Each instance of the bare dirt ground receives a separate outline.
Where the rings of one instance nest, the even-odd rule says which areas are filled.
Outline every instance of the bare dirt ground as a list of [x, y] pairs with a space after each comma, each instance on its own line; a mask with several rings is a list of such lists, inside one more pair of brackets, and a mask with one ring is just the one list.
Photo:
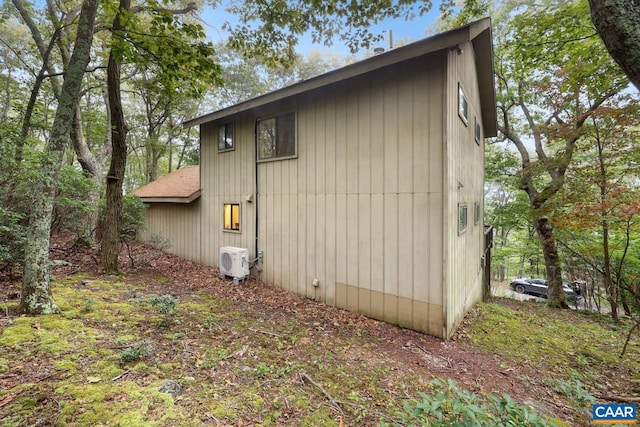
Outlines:
[[[196, 264], [134, 242], [129, 251], [123, 250], [121, 264], [127, 281], [138, 282], [143, 278], [150, 290], [179, 297], [195, 290], [204, 290], [230, 302], [232, 309], [250, 312], [260, 319], [279, 321], [285, 317], [330, 334], [353, 334], [361, 330], [366, 330], [376, 353], [385, 355], [395, 363], [395, 369], [402, 370], [427, 379], [441, 377], [454, 379], [464, 388], [479, 394], [492, 392], [507, 393], [517, 402], [531, 406], [539, 412], [548, 413], [572, 425], [582, 425], [586, 420], [577, 416], [562, 397], [550, 391], [535, 368], [506, 361], [503, 357], [476, 349], [468, 340], [464, 322], [451, 340], [445, 341], [424, 334], [381, 322], [293, 295], [276, 287], [253, 278], [234, 286], [231, 281], [220, 279], [216, 269]], [[93, 272], [97, 273], [97, 256], [94, 250], [83, 248], [69, 248], [57, 243], [52, 249], [52, 258], [64, 260], [71, 264], [54, 268], [53, 274], [60, 279], [79, 272]], [[6, 273], [0, 279], [0, 301], [14, 299], [19, 292], [19, 283], [10, 282]], [[14, 381], [30, 382], [29, 371], [23, 371], [24, 377]]]

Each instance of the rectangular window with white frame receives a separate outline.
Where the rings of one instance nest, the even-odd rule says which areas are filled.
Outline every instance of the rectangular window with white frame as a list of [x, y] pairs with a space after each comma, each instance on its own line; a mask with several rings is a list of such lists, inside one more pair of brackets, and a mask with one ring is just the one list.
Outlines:
[[223, 208], [223, 227], [224, 231], [231, 231], [240, 232], [240, 203], [224, 203]]
[[223, 123], [218, 126], [218, 134], [217, 138], [218, 151], [221, 152], [230, 151], [234, 149], [234, 126], [232, 121], [228, 123]]
[[296, 116], [294, 112], [284, 114], [260, 119], [256, 123], [256, 134], [257, 142], [258, 160], [265, 160], [287, 158], [291, 158], [296, 156]]

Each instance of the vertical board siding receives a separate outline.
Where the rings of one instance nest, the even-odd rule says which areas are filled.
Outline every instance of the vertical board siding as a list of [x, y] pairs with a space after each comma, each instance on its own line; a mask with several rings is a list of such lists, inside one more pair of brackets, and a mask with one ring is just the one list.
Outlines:
[[[296, 99], [297, 135], [297, 158], [259, 163], [259, 245], [265, 252], [264, 279], [276, 285], [304, 296], [442, 336], [443, 324], [442, 278], [443, 274], [442, 245], [443, 157], [443, 89], [445, 70], [437, 61], [423, 61], [391, 69], [376, 76], [347, 81], [338, 87], [300, 96]], [[313, 286], [314, 278], [320, 282], [318, 287]]]
[[[218, 266], [220, 246], [248, 247], [252, 260], [262, 250], [265, 256], [259, 274], [263, 280], [297, 294], [445, 338], [449, 337], [469, 307], [482, 296], [481, 259], [483, 252], [483, 220], [474, 224], [474, 202], [483, 205], [484, 147], [474, 141], [474, 117], [482, 124], [478, 84], [472, 42], [461, 44], [461, 51], [446, 49], [360, 75], [235, 114], [228, 119], [201, 124], [201, 197], [189, 205], [153, 204], [146, 214], [149, 231], [140, 234], [148, 240], [154, 230], [163, 230], [174, 245], [168, 251], [205, 264]], [[255, 121], [286, 112], [296, 113], [296, 155], [290, 158], [256, 162]], [[235, 150], [219, 153], [217, 149], [217, 127], [233, 118]], [[239, 203], [241, 211], [241, 231], [223, 231], [223, 203]], [[458, 118], [458, 84], [462, 85], [468, 101], [469, 114], [468, 126]], [[468, 207], [468, 225], [465, 232], [458, 233], [458, 206], [462, 202]]]
[[[220, 247], [227, 246], [243, 247], [249, 249], [250, 258], [255, 258], [255, 204], [262, 202], [256, 195], [255, 183], [254, 136], [254, 119], [248, 115], [234, 117], [234, 150], [219, 153], [217, 149], [217, 127], [221, 122], [202, 124], [201, 129], [201, 216], [200, 221], [202, 262], [209, 265], [218, 266]], [[241, 232], [223, 232], [223, 203], [239, 203], [241, 212]], [[267, 226], [262, 221], [258, 226]], [[246, 200], [248, 196], [252, 196], [251, 201]]]
[[[405, 297], [411, 297], [412, 290], [414, 286], [414, 280], [418, 280], [417, 287], [430, 286], [430, 284], [425, 282], [423, 277], [418, 277], [414, 278], [413, 268], [415, 261], [424, 262], [428, 262], [428, 260], [415, 260], [416, 240], [420, 240], [416, 233], [414, 202], [414, 195], [410, 193], [399, 193], [398, 198], [399, 222], [398, 244], [399, 248], [396, 260], [398, 267], [398, 275], [397, 279], [388, 284], [388, 293]], [[425, 233], [429, 230], [416, 230], [421, 233]], [[435, 286], [441, 286], [438, 282]]]
[[[445, 90], [452, 91], [452, 67], [444, 67], [446, 54], [442, 53], [359, 79], [347, 80], [333, 87], [301, 95], [276, 109], [267, 106], [259, 111], [248, 111], [234, 117], [235, 150], [222, 153], [217, 152], [216, 129], [220, 121], [201, 125], [201, 197], [197, 203], [200, 212], [181, 209], [149, 212], [149, 225], [170, 230], [177, 242], [176, 253], [209, 265], [217, 266], [220, 246], [248, 247], [251, 259], [256, 257], [256, 207], [258, 211], [258, 245], [265, 255], [261, 279], [298, 294], [440, 336], [447, 333], [443, 315], [452, 307], [460, 307], [460, 296], [445, 300], [442, 286], [445, 275], [451, 284], [475, 277], [470, 273], [456, 271], [447, 260], [462, 256], [475, 256], [475, 249], [462, 253], [469, 237], [465, 237], [445, 251], [444, 238], [457, 239], [457, 231], [444, 225], [458, 223], [449, 217], [457, 212], [457, 188], [454, 197], [445, 196], [462, 171], [454, 170], [452, 158], [470, 153], [445, 150], [445, 123], [449, 132], [458, 124], [450, 117], [457, 107], [445, 95]], [[255, 119], [287, 111], [296, 111], [297, 146], [296, 158], [255, 163]], [[224, 202], [239, 203], [241, 208], [241, 232], [223, 232], [223, 206]], [[185, 223], [198, 223], [197, 231], [187, 233]], [[470, 84], [469, 97], [477, 101], [477, 90]], [[473, 227], [473, 200], [469, 200], [470, 226]], [[457, 319], [455, 314], [447, 318], [448, 324]]]
[[[462, 46], [463, 54], [449, 52], [447, 75], [449, 99], [448, 103], [447, 130], [449, 134], [446, 157], [447, 170], [446, 175], [445, 212], [456, 213], [448, 218], [448, 236], [444, 239], [450, 243], [445, 249], [447, 261], [446, 274], [446, 337], [453, 332], [467, 310], [481, 298], [482, 286], [482, 277], [480, 265], [483, 251], [483, 220], [478, 225], [474, 224], [473, 210], [475, 201], [482, 204], [484, 195], [484, 148], [482, 139], [478, 145], [474, 137], [474, 116], [481, 122], [479, 94], [474, 58], [473, 45], [469, 42]], [[458, 117], [458, 83], [462, 86], [468, 101], [469, 110], [468, 126]], [[468, 210], [467, 230], [458, 234], [457, 213], [458, 203], [466, 203]]]
[[385, 262], [384, 264], [385, 250], [385, 235], [384, 230], [386, 226], [384, 218], [385, 209], [384, 202], [384, 194], [372, 194], [370, 204], [371, 230], [370, 229], [371, 239], [371, 252], [370, 256], [371, 270], [371, 291], [384, 292], [384, 283], [385, 277], [384, 272]]
[[170, 245], [165, 251], [196, 262], [201, 262], [200, 253], [200, 233], [199, 220], [200, 214], [199, 210], [201, 205], [199, 200], [196, 200], [188, 204], [160, 203], [150, 203], [145, 213], [145, 218], [146, 230], [140, 233], [138, 237], [141, 241], [149, 242], [155, 234], [167, 240]]
[[343, 215], [337, 212], [337, 185], [336, 181], [338, 173], [337, 164], [337, 121], [337, 113], [338, 103], [335, 96], [318, 98], [324, 103], [325, 119], [324, 125], [325, 133], [324, 139], [325, 143], [325, 173], [326, 197], [324, 209], [325, 228], [324, 269], [323, 283], [320, 287], [322, 292], [321, 298], [329, 304], [335, 305], [335, 287], [337, 271], [337, 231], [339, 218]]

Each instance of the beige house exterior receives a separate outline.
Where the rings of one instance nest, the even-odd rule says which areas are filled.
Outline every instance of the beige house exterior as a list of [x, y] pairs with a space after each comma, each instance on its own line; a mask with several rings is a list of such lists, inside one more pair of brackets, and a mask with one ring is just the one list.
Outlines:
[[184, 258], [196, 261], [200, 260], [200, 245], [194, 242], [194, 237], [198, 243], [200, 236], [200, 170], [199, 166], [189, 166], [178, 170], [162, 177], [134, 191], [148, 207], [145, 220], [146, 230], [139, 236], [146, 241], [151, 241], [155, 239], [155, 235], [165, 239], [169, 239], [171, 244], [169, 251]]
[[218, 266], [220, 248], [228, 246], [248, 248], [252, 260], [263, 254], [253, 271], [267, 282], [309, 298], [446, 339], [450, 337], [469, 308], [482, 298], [484, 253], [483, 201], [484, 187], [484, 138], [496, 135], [496, 114], [491, 27], [489, 19], [485, 19], [375, 56], [331, 72], [192, 120], [186, 126], [200, 126], [199, 195], [186, 203], [176, 203], [172, 194], [153, 199], [154, 193], [146, 193], [148, 230], [143, 239], [158, 231], [174, 242], [170, 252], [206, 265]]

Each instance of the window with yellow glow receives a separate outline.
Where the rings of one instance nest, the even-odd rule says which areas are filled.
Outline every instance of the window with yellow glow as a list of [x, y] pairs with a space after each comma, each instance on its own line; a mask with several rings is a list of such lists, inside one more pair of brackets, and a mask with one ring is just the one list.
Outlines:
[[240, 204], [226, 203], [224, 205], [224, 230], [240, 231]]

